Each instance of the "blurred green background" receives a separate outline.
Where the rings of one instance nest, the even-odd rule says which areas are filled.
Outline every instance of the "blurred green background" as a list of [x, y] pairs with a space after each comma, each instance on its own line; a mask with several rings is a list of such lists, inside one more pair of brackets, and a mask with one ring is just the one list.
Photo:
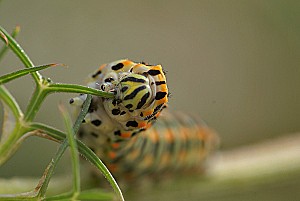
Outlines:
[[[44, 75], [57, 82], [84, 84], [85, 77], [101, 64], [124, 58], [156, 64], [162, 64], [166, 71], [171, 94], [170, 105], [173, 109], [200, 115], [206, 122], [220, 134], [222, 142], [221, 149], [229, 149], [234, 147], [261, 141], [289, 133], [300, 131], [300, 78], [300, 1], [259, 0], [197, 1], [108, 1], [50, 0], [46, 1], [34, 0], [19, 1], [15, 0], [2, 0], [0, 6], [0, 23], [8, 32], [17, 25], [21, 25], [21, 32], [17, 39], [36, 65], [56, 62], [67, 64], [68, 68], [55, 68], [44, 71]], [[57, 144], [34, 138], [29, 138], [9, 162], [0, 168], [0, 176], [39, 176], [57, 148]], [[62, 121], [57, 108], [58, 102], [68, 103], [69, 98], [76, 96], [71, 94], [56, 94], [48, 97], [38, 116], [38, 120], [63, 129]], [[33, 83], [29, 76], [7, 85], [24, 109], [33, 89]], [[10, 52], [1, 63], [0, 73], [3, 74], [22, 67], [18, 59]], [[67, 156], [58, 173], [70, 170]]]

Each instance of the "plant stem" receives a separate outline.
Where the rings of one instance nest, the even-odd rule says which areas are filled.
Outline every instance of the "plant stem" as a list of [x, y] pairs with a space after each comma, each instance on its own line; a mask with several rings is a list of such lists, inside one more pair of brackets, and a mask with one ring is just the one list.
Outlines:
[[28, 122], [32, 121], [35, 117], [41, 106], [41, 105], [46, 97], [47, 95], [46, 91], [40, 86], [42, 85], [36, 85], [36, 87], [32, 96], [27, 107], [24, 118], [25, 121]]
[[47, 84], [49, 83], [44, 83], [41, 85], [37, 85], [35, 90], [31, 98], [26, 111], [24, 119], [28, 122], [33, 120], [35, 118], [36, 114], [39, 110], [40, 107], [46, 96], [52, 93], [64, 92], [73, 93], [81, 93], [90, 94], [103, 97], [106, 98], [112, 98], [115, 96], [111, 93], [105, 92], [92, 88], [91, 88], [84, 86], [72, 84], [53, 83]]
[[17, 122], [15, 125], [15, 126], [10, 135], [5, 136], [5, 139], [1, 138], [0, 147], [0, 165], [1, 165], [8, 160], [13, 153], [17, 150], [19, 143], [17, 143], [19, 139], [21, 134], [24, 132], [26, 133], [26, 131], [22, 126], [21, 124]]
[[92, 88], [91, 88], [84, 86], [72, 84], [56, 83], [50, 83], [46, 90], [49, 92], [60, 92], [77, 93], [90, 94], [103, 97], [106, 98], [114, 98], [114, 94], [112, 93], [106, 92]]

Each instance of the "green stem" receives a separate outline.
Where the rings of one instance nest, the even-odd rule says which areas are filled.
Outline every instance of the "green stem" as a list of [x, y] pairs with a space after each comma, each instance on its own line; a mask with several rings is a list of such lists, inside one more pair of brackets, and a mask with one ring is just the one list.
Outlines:
[[26, 110], [24, 119], [28, 122], [33, 120], [35, 118], [36, 114], [39, 110], [40, 107], [46, 96], [52, 93], [62, 92], [75, 93], [79, 93], [90, 94], [103, 97], [106, 98], [113, 98], [114, 96], [112, 93], [104, 92], [103, 91], [88, 87], [79, 85], [71, 84], [54, 83], [48, 84], [47, 83], [42, 85], [37, 85], [33, 95], [32, 96], [28, 105], [27, 110]]
[[4, 108], [4, 113], [5, 115], [3, 121], [1, 138], [0, 145], [0, 165], [4, 163], [14, 152], [17, 149], [18, 145], [17, 141], [22, 133], [22, 132], [26, 132], [25, 129], [22, 124], [23, 122], [23, 113], [14, 98], [4, 86], [0, 86], [0, 100], [2, 101]]
[[48, 94], [47, 93], [40, 85], [36, 85], [35, 91], [34, 92], [30, 100], [26, 110], [24, 119], [27, 123], [28, 122], [32, 121], [35, 117], [41, 106], [41, 105]]
[[22, 138], [23, 135], [27, 133], [31, 131], [32, 131], [32, 129], [25, 126], [19, 122], [16, 122], [16, 124], [10, 135], [6, 136], [6, 139], [4, 140], [1, 139], [0, 148], [0, 166], [8, 160], [11, 156], [18, 148], [20, 146], [21, 142], [23, 142], [25, 138]]
[[95, 89], [84, 86], [72, 84], [56, 83], [50, 83], [46, 90], [50, 92], [62, 92], [77, 93], [81, 93], [94, 95], [99, 96], [106, 98], [112, 98], [114, 97], [113, 93], [110, 93]]

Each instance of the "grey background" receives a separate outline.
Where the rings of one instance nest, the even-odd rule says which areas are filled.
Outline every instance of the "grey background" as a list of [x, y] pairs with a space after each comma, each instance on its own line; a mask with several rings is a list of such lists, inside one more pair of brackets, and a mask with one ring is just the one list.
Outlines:
[[[53, 0], [49, 1], [29, 0], [25, 1], [5, 0], [0, 3], [0, 23], [7, 31], [11, 31], [15, 25], [21, 25], [21, 32], [17, 39], [36, 65], [56, 62], [67, 64], [68, 68], [59, 67], [44, 71], [44, 75], [57, 82], [84, 84], [84, 78], [101, 64], [123, 58], [162, 64], [167, 72], [167, 77], [171, 94], [170, 105], [173, 109], [200, 115], [204, 120], [220, 134], [222, 141], [222, 149], [227, 149], [272, 138], [278, 136], [299, 131], [300, 103], [300, 66], [300, 24], [300, 1], [270, 1], [264, 0], [232, 1], [91, 1], [67, 0], [63, 1]], [[30, 138], [9, 162], [0, 168], [0, 176], [39, 176], [57, 148], [57, 144], [42, 139]], [[56, 94], [48, 97], [38, 115], [37, 120], [64, 129], [57, 107], [58, 102], [66, 103], [75, 94]], [[33, 83], [29, 76], [6, 85], [8, 86], [24, 110], [33, 89]], [[9, 53], [1, 63], [0, 73], [2, 74], [23, 67], [14, 54]], [[58, 173], [70, 170], [69, 158], [66, 157]]]

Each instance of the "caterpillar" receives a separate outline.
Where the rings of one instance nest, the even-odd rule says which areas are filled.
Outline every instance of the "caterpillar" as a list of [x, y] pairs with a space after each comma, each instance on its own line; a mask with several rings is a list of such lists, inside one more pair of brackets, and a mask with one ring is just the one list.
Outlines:
[[[125, 59], [101, 65], [100, 68], [89, 76], [88, 86], [105, 91], [114, 93], [114, 98], [111, 99], [94, 96], [87, 115], [83, 123], [79, 132], [79, 138], [85, 142], [99, 157], [106, 165], [115, 177], [119, 178], [124, 177], [133, 179], [146, 175], [153, 175], [171, 171], [186, 170], [200, 167], [205, 158], [215, 149], [218, 139], [214, 131], [207, 127], [204, 122], [195, 117], [180, 113], [170, 111], [167, 107], [168, 99], [168, 89], [165, 74], [160, 65], [150, 65], [143, 62], [138, 63]], [[86, 94], [82, 94], [77, 97], [70, 100], [70, 104], [75, 106], [77, 113], [81, 108], [83, 103], [86, 98]]]

